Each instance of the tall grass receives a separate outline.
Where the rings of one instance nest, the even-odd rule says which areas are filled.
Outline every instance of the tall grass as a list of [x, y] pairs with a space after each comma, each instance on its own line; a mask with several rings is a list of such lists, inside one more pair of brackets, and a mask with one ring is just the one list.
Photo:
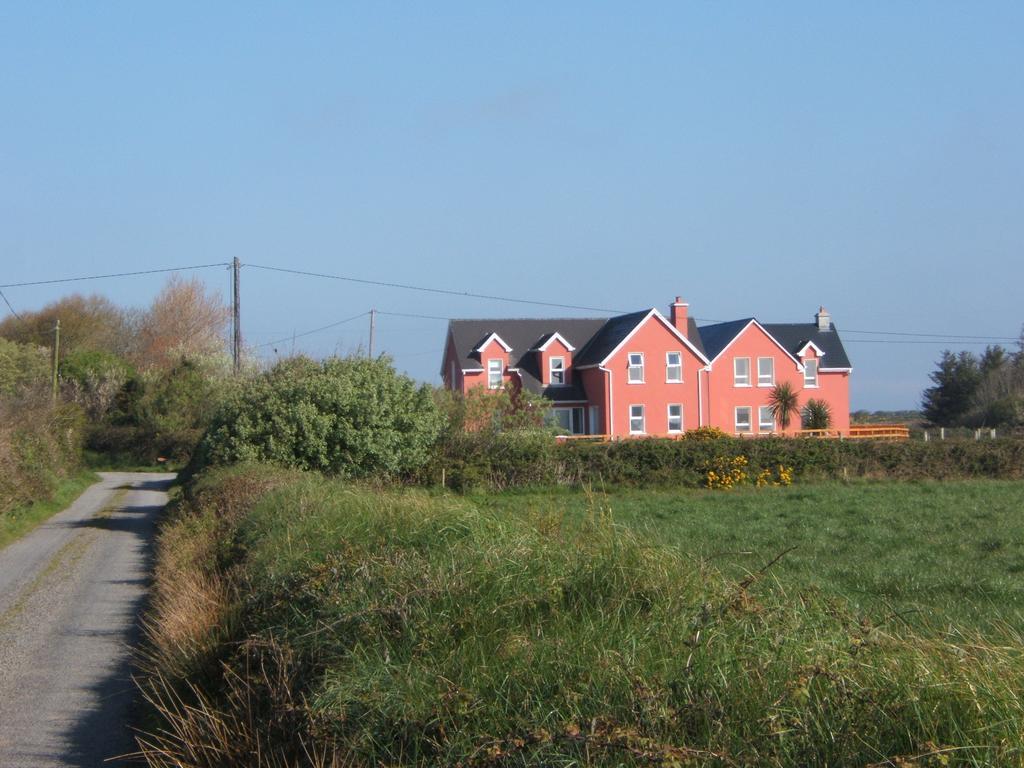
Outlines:
[[583, 525], [565, 525], [557, 514], [511, 515], [484, 512], [465, 499], [413, 491], [377, 491], [257, 467], [208, 476], [176, 513], [161, 535], [156, 599], [149, 629], [153, 654], [142, 688], [163, 719], [141, 743], [151, 766], [430, 765], [711, 765], [778, 766], [895, 764], [1019, 765], [1024, 754], [1024, 653], [1019, 635], [951, 635], [939, 640], [898, 633], [855, 619], [841, 602], [810, 590], [786, 592], [772, 581], [769, 562], [738, 582], [616, 525], [596, 499]]

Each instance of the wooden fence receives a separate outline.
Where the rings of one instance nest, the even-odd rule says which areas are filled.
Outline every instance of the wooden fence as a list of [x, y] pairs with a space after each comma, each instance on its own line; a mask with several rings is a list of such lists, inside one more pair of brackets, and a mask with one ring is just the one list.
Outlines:
[[[872, 424], [870, 425], [851, 425], [848, 432], [842, 433], [833, 429], [808, 429], [797, 432], [794, 436], [809, 438], [862, 440], [866, 439], [895, 441], [910, 439], [909, 428], [902, 424]], [[604, 433], [599, 435], [559, 435], [556, 439], [560, 441], [588, 442], [605, 443], [613, 439]], [[666, 439], [679, 439], [685, 435], [677, 435]], [[746, 435], [751, 438], [757, 435]]]
[[798, 436], [816, 438], [861, 440], [865, 439], [884, 440], [908, 440], [910, 436], [908, 426], [901, 424], [871, 424], [869, 425], [851, 425], [847, 433], [842, 434], [835, 430], [817, 430], [807, 429], [799, 431]]

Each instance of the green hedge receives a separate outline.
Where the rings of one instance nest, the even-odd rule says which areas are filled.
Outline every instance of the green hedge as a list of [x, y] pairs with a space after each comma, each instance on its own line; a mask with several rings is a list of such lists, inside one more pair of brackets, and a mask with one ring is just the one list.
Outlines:
[[80, 463], [83, 420], [81, 412], [77, 407], [69, 405], [52, 407], [47, 403], [26, 403], [19, 409], [4, 407], [0, 412], [0, 507], [0, 515], [14, 508], [50, 498], [62, 480], [77, 469]]
[[85, 438], [85, 449], [104, 455], [109, 461], [151, 465], [155, 464], [158, 458], [163, 458], [175, 466], [183, 466], [188, 463], [203, 435], [202, 429], [182, 428], [163, 432], [144, 426], [97, 423], [87, 427]]
[[1024, 440], [917, 442], [848, 441], [790, 438], [744, 439], [726, 437], [709, 440], [626, 440], [604, 444], [580, 442], [556, 443], [549, 435], [537, 432], [508, 432], [496, 434], [467, 434], [449, 439], [418, 479], [425, 484], [441, 484], [460, 490], [475, 487], [502, 488], [529, 485], [627, 485], [678, 484], [695, 487], [705, 483], [707, 467], [717, 457], [747, 456], [750, 472], [791, 466], [797, 479], [891, 478], [905, 480], [971, 478], [1021, 479], [1024, 475]]

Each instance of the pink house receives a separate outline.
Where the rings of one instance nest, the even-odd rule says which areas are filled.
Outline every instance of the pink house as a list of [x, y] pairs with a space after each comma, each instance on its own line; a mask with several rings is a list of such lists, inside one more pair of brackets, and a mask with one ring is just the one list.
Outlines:
[[[777, 383], [788, 382], [798, 391], [800, 408], [811, 398], [827, 401], [832, 410], [832, 427], [842, 433], [849, 431], [849, 376], [852, 369], [838, 332], [824, 308], [819, 310], [813, 323], [763, 324], [752, 318], [698, 327], [688, 315], [688, 305], [677, 297], [667, 317], [654, 308], [609, 318], [451, 320], [449, 325], [441, 372], [446, 388], [466, 393], [473, 387], [501, 388], [508, 383], [542, 395], [552, 402], [552, 414], [560, 425], [574, 434], [608, 435], [613, 438], [677, 435], [698, 426], [714, 426], [739, 435], [768, 435], [782, 432], [767, 407], [770, 392]], [[794, 419], [786, 433], [800, 430], [799, 419]]]

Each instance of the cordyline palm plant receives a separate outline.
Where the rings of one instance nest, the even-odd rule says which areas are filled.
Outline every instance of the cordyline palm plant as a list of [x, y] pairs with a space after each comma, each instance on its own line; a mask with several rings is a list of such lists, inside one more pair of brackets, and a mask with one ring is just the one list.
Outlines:
[[830, 429], [832, 420], [831, 409], [827, 401], [812, 399], [807, 401], [802, 414], [805, 429]]
[[779, 424], [782, 430], [788, 429], [793, 415], [799, 416], [798, 393], [789, 382], [781, 382], [773, 387], [769, 396], [768, 401], [773, 417]]

